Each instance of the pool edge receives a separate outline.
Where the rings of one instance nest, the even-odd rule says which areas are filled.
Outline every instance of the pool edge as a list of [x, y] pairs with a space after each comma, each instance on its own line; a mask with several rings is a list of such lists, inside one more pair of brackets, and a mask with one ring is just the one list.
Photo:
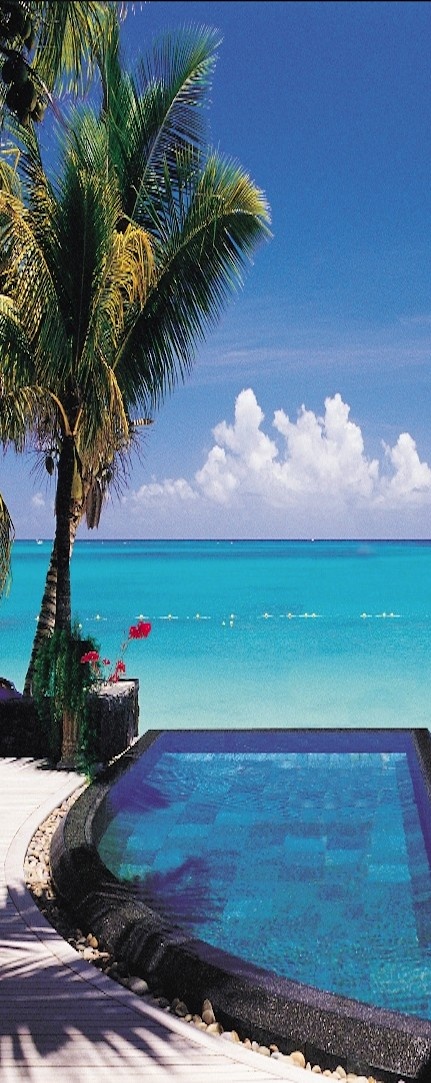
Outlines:
[[[347, 1071], [376, 1076], [389, 1083], [427, 1080], [431, 1071], [431, 1022], [399, 1013], [390, 1012], [275, 976], [175, 930], [133, 896], [132, 889], [119, 882], [102, 863], [96, 847], [103, 818], [103, 801], [113, 783], [164, 731], [149, 731], [95, 781], [78, 800], [58, 829], [52, 841], [51, 864], [53, 879], [58, 892], [68, 903], [72, 900], [76, 916], [133, 969], [164, 990], [169, 997], [178, 996], [185, 1000], [191, 1011], [199, 1012], [205, 996], [212, 1001], [217, 1018], [227, 1028], [235, 1028], [242, 1037], [248, 1036], [264, 1044], [275, 1042], [284, 1051], [301, 1048], [307, 1060], [330, 1069], [341, 1063]], [[428, 730], [403, 730], [410, 734], [431, 796], [431, 738]]]

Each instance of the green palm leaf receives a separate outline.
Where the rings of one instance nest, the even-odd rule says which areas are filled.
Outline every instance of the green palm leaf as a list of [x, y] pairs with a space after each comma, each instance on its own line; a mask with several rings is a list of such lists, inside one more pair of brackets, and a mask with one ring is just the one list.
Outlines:
[[209, 28], [186, 28], [175, 36], [167, 35], [156, 45], [149, 59], [141, 64], [134, 79], [127, 75], [115, 75], [110, 87], [109, 108], [106, 119], [110, 135], [110, 154], [114, 163], [122, 195], [124, 213], [147, 227], [146, 210], [149, 192], [155, 192], [166, 161], [173, 168], [179, 149], [191, 147], [202, 150], [207, 141], [207, 114], [208, 94], [216, 61], [216, 50], [220, 42], [220, 34]]
[[63, 378], [67, 361], [67, 345], [63, 324], [59, 317], [57, 296], [51, 270], [39, 240], [31, 213], [20, 200], [6, 192], [0, 190], [0, 248], [2, 252], [4, 272], [3, 289], [5, 294], [14, 299], [15, 311], [20, 320], [23, 333], [28, 343], [32, 344], [35, 373], [37, 365], [37, 382], [46, 383], [45, 374], [50, 367], [53, 355], [59, 359], [58, 379]]
[[19, 198], [21, 194], [21, 185], [19, 176], [17, 170], [17, 166], [19, 158], [19, 149], [11, 144], [1, 147], [0, 154], [0, 189], [6, 191]]
[[89, 0], [85, 3], [78, 0], [43, 0], [43, 2], [32, 5], [37, 32], [36, 47], [32, 63], [40, 78], [52, 90], [55, 86], [56, 93], [62, 89], [82, 91], [86, 87], [94, 72], [98, 54], [104, 39], [114, 33], [116, 19], [120, 6], [114, 3], [103, 3], [98, 0]]
[[0, 493], [0, 595], [7, 594], [10, 588], [11, 580], [11, 554], [15, 531], [11, 517], [5, 502]]
[[257, 244], [270, 236], [268, 206], [263, 194], [237, 165], [212, 154], [200, 171], [198, 155], [190, 151], [186, 158], [180, 155], [172, 173], [165, 166], [163, 187], [159, 187], [158, 204], [153, 212], [152, 235], [155, 258], [155, 272], [145, 308], [131, 327], [118, 357], [116, 373], [129, 401], [149, 409], [189, 371], [193, 362], [196, 346], [219, 318], [228, 298], [241, 284], [243, 271], [251, 259]]

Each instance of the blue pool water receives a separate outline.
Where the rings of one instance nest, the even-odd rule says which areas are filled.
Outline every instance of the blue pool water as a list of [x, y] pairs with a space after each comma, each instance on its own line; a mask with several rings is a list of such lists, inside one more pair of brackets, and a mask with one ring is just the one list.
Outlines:
[[[430, 724], [431, 630], [431, 542], [163, 541], [77, 541], [72, 558], [72, 609], [86, 633], [96, 636], [103, 655], [115, 660], [125, 632], [141, 615], [153, 622], [151, 637], [129, 646], [125, 658], [128, 675], [139, 678], [141, 733], [147, 729], [273, 727], [426, 727]], [[49, 542], [27, 541], [14, 546], [12, 589], [8, 598], [0, 600], [0, 674], [10, 677], [21, 690], [27, 666], [51, 547]]]
[[111, 821], [98, 845], [103, 861], [120, 878], [133, 881], [140, 897], [193, 936], [277, 974], [386, 1008], [431, 1019], [431, 936], [430, 811], [420, 768], [407, 733], [244, 733], [164, 734], [113, 787], [109, 800]]

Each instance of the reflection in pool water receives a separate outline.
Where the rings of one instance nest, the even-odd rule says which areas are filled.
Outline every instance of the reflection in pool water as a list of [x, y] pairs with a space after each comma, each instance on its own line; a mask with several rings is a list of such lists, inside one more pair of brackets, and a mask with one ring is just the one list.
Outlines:
[[133, 881], [140, 898], [190, 934], [274, 973], [379, 1006], [431, 1019], [431, 906], [430, 841], [426, 836], [427, 796], [409, 734], [401, 732], [273, 731], [226, 732], [164, 733], [114, 786], [109, 798], [111, 820], [98, 846], [103, 862], [120, 878]]

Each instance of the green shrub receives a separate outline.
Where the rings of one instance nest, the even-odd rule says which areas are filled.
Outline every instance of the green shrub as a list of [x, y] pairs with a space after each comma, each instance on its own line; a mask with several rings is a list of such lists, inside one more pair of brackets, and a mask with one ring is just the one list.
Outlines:
[[78, 625], [74, 625], [71, 635], [65, 631], [55, 631], [43, 640], [36, 657], [33, 685], [33, 696], [45, 739], [47, 756], [53, 761], [58, 760], [61, 754], [63, 718], [65, 712], [70, 712], [78, 722], [77, 765], [88, 771], [97, 754], [97, 740], [89, 709], [88, 696], [97, 678], [94, 668], [88, 662], [82, 663], [81, 659], [88, 651], [97, 650], [97, 645], [91, 637], [82, 638]]

